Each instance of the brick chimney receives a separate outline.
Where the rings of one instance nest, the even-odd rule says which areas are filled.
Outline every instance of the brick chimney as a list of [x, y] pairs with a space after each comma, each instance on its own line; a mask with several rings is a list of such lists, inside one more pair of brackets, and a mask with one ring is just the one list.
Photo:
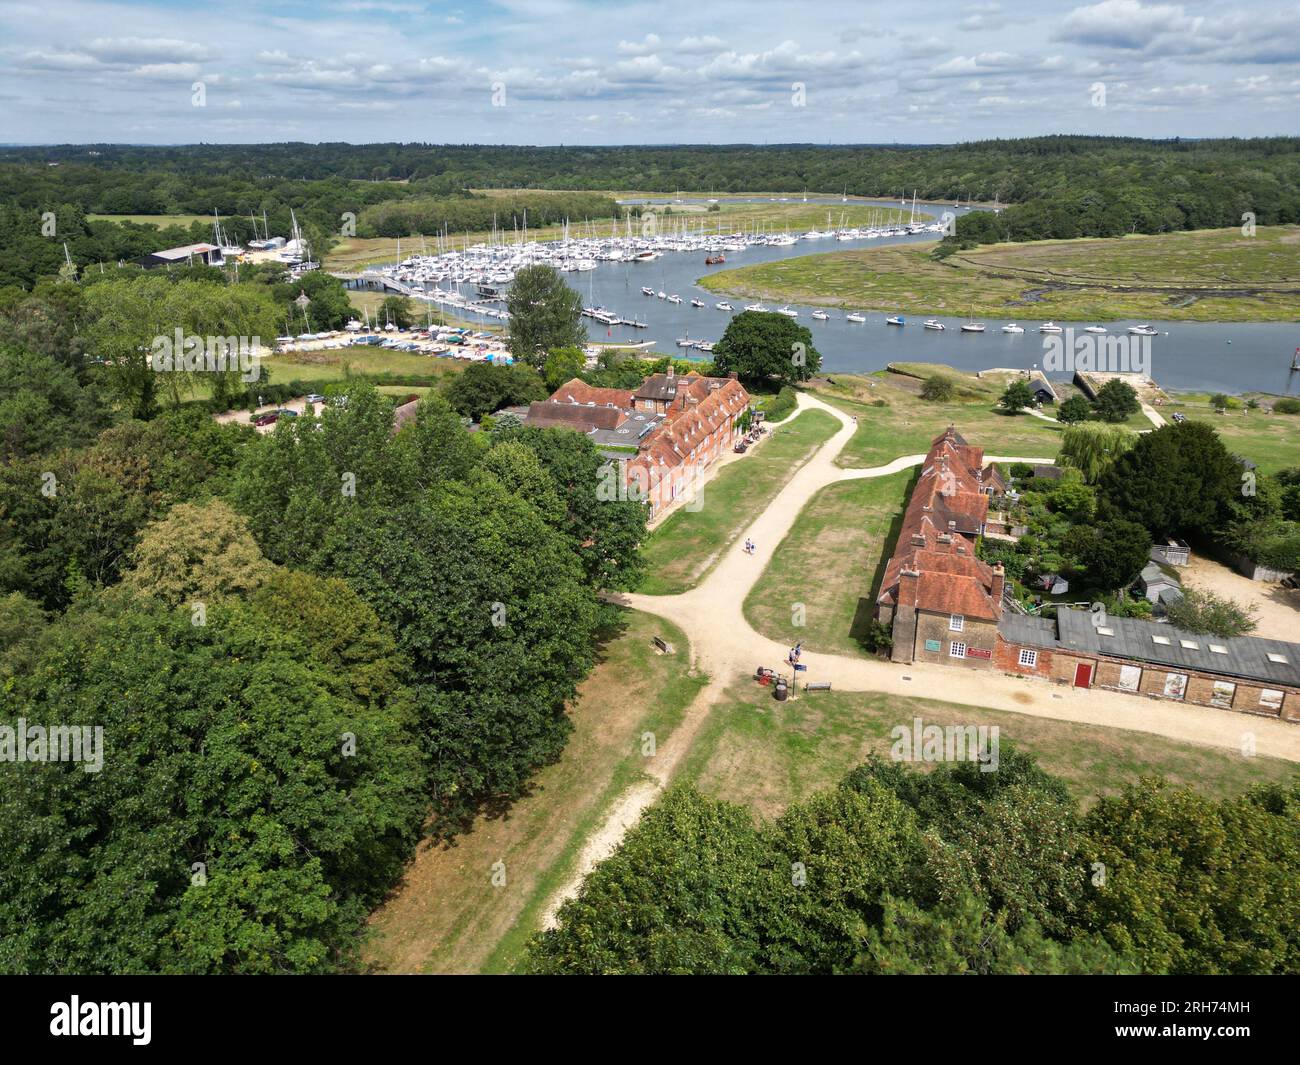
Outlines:
[[732, 371], [728, 373], [728, 379], [738, 381], [738, 371]]
[[998, 561], [993, 567], [990, 593], [996, 611], [1000, 612], [1004, 593], [1005, 579], [1004, 565]]

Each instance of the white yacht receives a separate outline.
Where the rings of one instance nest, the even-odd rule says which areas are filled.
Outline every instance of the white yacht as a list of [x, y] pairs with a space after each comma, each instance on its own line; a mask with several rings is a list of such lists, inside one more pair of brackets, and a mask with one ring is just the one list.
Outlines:
[[662, 290], [657, 293], [657, 298], [662, 299], [666, 299], [666, 293]]
[[867, 321], [866, 315], [859, 312], [853, 312], [845, 315], [845, 321], [860, 323]]
[[896, 315], [886, 318], [886, 325], [905, 326], [905, 318], [900, 315]]
[[960, 328], [962, 332], [975, 333], [984, 333], [986, 326], [982, 323], [971, 321], [962, 324]]
[[705, 303], [697, 298], [693, 298], [689, 301], [692, 307], [701, 308], [705, 307]]
[[1104, 334], [1108, 331], [1105, 327], [1097, 326], [1085, 327], [1085, 332], [1092, 334]]
[[680, 304], [682, 301], [680, 296], [674, 294], [666, 297], [668, 303]]
[[776, 313], [792, 318], [798, 318], [798, 312], [787, 305], [777, 309]]
[[1063, 333], [1063, 328], [1053, 322], [1048, 322], [1040, 325], [1039, 330], [1040, 333]]
[[653, 296], [656, 294], [652, 288], [646, 286], [642, 286], [641, 290], [644, 295], [649, 296]]
[[1025, 331], [1023, 327], [1015, 323], [1008, 323], [1002, 327], [1002, 332], [1013, 334], [1021, 334]]
[[721, 301], [715, 304], [716, 309], [723, 311], [732, 311], [733, 309], [732, 305], [726, 301]]
[[946, 328], [944, 324], [934, 319], [929, 319], [924, 322], [924, 329], [931, 330], [942, 331]]
[[764, 312], [768, 312], [770, 309], [758, 302], [745, 307], [745, 311]]
[[1159, 331], [1147, 323], [1142, 325], [1130, 326], [1127, 331], [1130, 334], [1146, 336], [1157, 336]]
[[826, 312], [819, 310], [814, 310], [811, 315], [812, 318], [818, 320], [829, 320], [829, 316]]

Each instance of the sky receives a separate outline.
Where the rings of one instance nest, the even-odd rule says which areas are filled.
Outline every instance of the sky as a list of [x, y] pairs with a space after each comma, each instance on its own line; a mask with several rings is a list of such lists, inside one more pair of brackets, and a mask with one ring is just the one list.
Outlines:
[[559, 144], [766, 143], [939, 143], [1056, 133], [1202, 137], [1294, 134], [1300, 131], [1300, 4], [1267, 0], [1197, 3], [901, 0], [864, 2], [500, 0], [434, 4], [415, 0], [292, 0], [254, 3], [229, 0], [0, 0], [0, 143], [157, 143], [307, 141]]

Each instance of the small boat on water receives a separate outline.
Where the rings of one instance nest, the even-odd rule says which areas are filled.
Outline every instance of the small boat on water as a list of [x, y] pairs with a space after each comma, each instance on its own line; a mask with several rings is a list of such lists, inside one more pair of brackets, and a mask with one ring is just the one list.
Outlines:
[[1002, 332], [1012, 334], [1021, 334], [1025, 331], [1023, 327], [1015, 323], [1008, 323], [1002, 327]]
[[732, 311], [733, 309], [732, 305], [726, 301], [721, 301], [715, 304], [716, 309], [724, 311]]
[[724, 264], [726, 261], [725, 255], [720, 254], [705, 257], [705, 265], [709, 265]]
[[667, 302], [676, 304], [680, 304], [682, 301], [679, 295], [674, 294], [667, 296]]
[[845, 315], [845, 320], [849, 322], [862, 323], [867, 321], [866, 316], [859, 312], [853, 312]]
[[1093, 334], [1105, 334], [1108, 330], [1104, 327], [1098, 326], [1087, 326], [1084, 331]]
[[1129, 334], [1147, 336], [1157, 336], [1159, 331], [1148, 324], [1130, 326], [1127, 331]]
[[776, 313], [778, 313], [791, 318], [798, 318], [798, 312], [787, 305], [777, 309]]
[[825, 312], [820, 310], [812, 311], [811, 318], [818, 320], [829, 320], [829, 315]]
[[705, 307], [705, 303], [703, 301], [693, 297], [690, 301], [691, 307], [701, 308]]
[[929, 319], [924, 322], [924, 329], [931, 330], [942, 331], [946, 329], [944, 324], [934, 319]]
[[642, 286], [641, 290], [644, 295], [649, 296], [654, 296], [655, 294], [654, 290], [646, 286]]
[[763, 305], [760, 302], [745, 306], [745, 311], [762, 312], [768, 312], [770, 309]]
[[897, 316], [891, 316], [886, 319], [886, 325], [905, 326], [905, 318], [902, 316], [895, 315]]
[[1048, 322], [1040, 325], [1039, 330], [1040, 333], [1063, 333], [1063, 328], [1053, 322]]
[[666, 299], [666, 293], [662, 290], [657, 293], [657, 298], [662, 299]]
[[960, 331], [970, 333], [984, 333], [986, 328], [983, 323], [975, 322], [966, 322], [961, 325]]

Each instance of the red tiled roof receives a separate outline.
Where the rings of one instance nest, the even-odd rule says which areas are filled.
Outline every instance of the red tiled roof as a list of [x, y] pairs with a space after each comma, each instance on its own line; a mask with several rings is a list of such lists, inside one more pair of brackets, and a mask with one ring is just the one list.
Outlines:
[[971, 446], [951, 427], [933, 441], [904, 516], [895, 553], [887, 565], [877, 602], [889, 604], [897, 603], [902, 570], [918, 572], [914, 605], [919, 609], [991, 619], [1001, 616], [1001, 601], [993, 597], [993, 569], [976, 557], [972, 538], [980, 534], [987, 517], [988, 497], [980, 491], [983, 484], [983, 449]]

